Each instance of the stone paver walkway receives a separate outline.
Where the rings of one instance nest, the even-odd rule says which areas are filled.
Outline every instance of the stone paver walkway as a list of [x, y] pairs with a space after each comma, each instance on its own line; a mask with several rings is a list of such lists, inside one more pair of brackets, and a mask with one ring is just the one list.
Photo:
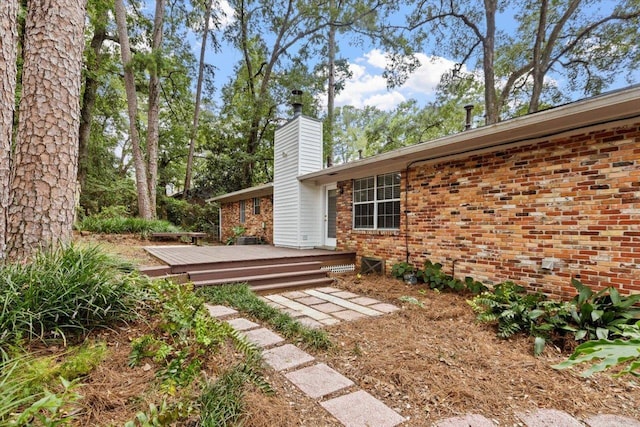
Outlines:
[[[363, 390], [359, 390], [354, 382], [325, 364], [316, 362], [314, 357], [294, 345], [285, 343], [283, 338], [269, 329], [247, 319], [240, 317], [237, 311], [225, 306], [206, 305], [211, 316], [224, 320], [253, 343], [263, 349], [263, 358], [266, 364], [282, 374], [305, 394], [318, 402], [327, 411], [344, 425], [350, 427], [393, 427], [404, 422], [404, 418], [382, 402]], [[358, 318], [372, 316], [378, 316], [398, 310], [395, 306], [330, 287], [311, 290], [290, 292], [280, 295], [270, 295], [263, 298], [272, 306], [287, 312], [303, 323], [313, 327], [320, 327]], [[332, 398], [324, 400], [327, 395]]]
[[[316, 401], [346, 427], [393, 427], [403, 423], [405, 419], [395, 411], [365, 391], [360, 389], [350, 380], [323, 363], [316, 363], [314, 357], [294, 345], [285, 343], [282, 337], [261, 325], [239, 316], [237, 311], [228, 307], [206, 305], [212, 316], [226, 321], [235, 329], [246, 336], [248, 340], [263, 349], [263, 357], [266, 364], [283, 375], [303, 392]], [[320, 327], [360, 318], [379, 316], [399, 310], [396, 306], [371, 298], [329, 287], [325, 287], [262, 297], [268, 304], [285, 312], [310, 327]], [[607, 414], [594, 416], [581, 421], [565, 412], [553, 409], [540, 409], [536, 411], [515, 414], [522, 421], [518, 425], [529, 427], [640, 427], [640, 421], [626, 417]], [[479, 414], [470, 414], [448, 418], [433, 423], [437, 427], [498, 427], [497, 422]], [[325, 396], [332, 397], [325, 400]]]
[[367, 317], [373, 317], [397, 311], [399, 307], [374, 299], [331, 287], [324, 287], [320, 288], [288, 292], [281, 294], [269, 295], [261, 298], [271, 306], [287, 313], [305, 325], [314, 328], [319, 328], [323, 326], [336, 324], [343, 321], [349, 321]]

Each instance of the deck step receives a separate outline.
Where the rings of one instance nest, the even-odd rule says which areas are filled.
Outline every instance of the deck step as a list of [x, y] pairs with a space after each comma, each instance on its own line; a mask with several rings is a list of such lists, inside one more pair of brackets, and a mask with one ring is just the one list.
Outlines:
[[308, 270], [257, 275], [250, 275], [238, 276], [230, 278], [222, 278], [207, 280], [195, 280], [191, 279], [195, 286], [220, 285], [234, 283], [247, 283], [251, 286], [257, 286], [283, 283], [302, 280], [322, 279], [327, 277], [327, 273], [319, 269], [312, 270]]
[[142, 274], [144, 274], [150, 277], [159, 277], [171, 274], [171, 267], [166, 265], [161, 266], [143, 266], [138, 268], [138, 271]]
[[275, 264], [263, 266], [254, 266], [195, 271], [189, 272], [190, 279], [194, 282], [199, 282], [213, 280], [227, 280], [239, 278], [243, 278], [284, 273], [300, 272], [317, 270], [320, 271], [323, 262], [315, 261], [310, 262], [288, 263]]
[[263, 294], [308, 288], [329, 286], [333, 284], [334, 280], [329, 277], [315, 279], [305, 280], [289, 282], [285, 282], [278, 284], [264, 285], [250, 286], [251, 290], [257, 293]]

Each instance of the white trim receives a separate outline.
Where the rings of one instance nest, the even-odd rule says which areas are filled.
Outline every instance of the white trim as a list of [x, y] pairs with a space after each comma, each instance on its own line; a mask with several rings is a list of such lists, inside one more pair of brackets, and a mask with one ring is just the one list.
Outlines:
[[[337, 190], [337, 183], [332, 183], [325, 186], [323, 192], [323, 214], [322, 218], [323, 239], [323, 246], [330, 248], [335, 248], [337, 244], [337, 238], [332, 238], [328, 237], [328, 192], [331, 190]], [[337, 214], [337, 208], [336, 210], [336, 216]]]
[[640, 122], [640, 84], [621, 90], [493, 124], [395, 150], [367, 158], [335, 166], [299, 176], [301, 182], [311, 182], [320, 185], [330, 182], [343, 181], [405, 169], [416, 162], [428, 162], [467, 156], [472, 152], [478, 154], [537, 142], [570, 134], [581, 134], [608, 126], [621, 126]]

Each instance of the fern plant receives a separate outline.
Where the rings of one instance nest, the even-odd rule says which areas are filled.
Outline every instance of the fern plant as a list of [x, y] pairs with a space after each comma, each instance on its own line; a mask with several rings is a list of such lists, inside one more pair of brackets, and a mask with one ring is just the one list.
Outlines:
[[548, 337], [546, 322], [542, 321], [546, 311], [538, 307], [545, 299], [544, 295], [537, 293], [530, 294], [526, 292], [525, 288], [507, 280], [496, 286], [492, 292], [484, 292], [467, 302], [477, 314], [477, 319], [482, 322], [496, 322], [498, 327], [498, 337], [507, 338], [519, 332], [524, 332], [535, 336], [534, 353], [541, 354]]
[[640, 301], [640, 294], [628, 296], [621, 296], [615, 288], [611, 287], [606, 288], [596, 293], [578, 280], [572, 278], [572, 284], [578, 292], [572, 301], [573, 305], [571, 316], [578, 328], [575, 334], [576, 340], [591, 339], [605, 339], [621, 335], [621, 326], [629, 324], [640, 318], [640, 309], [633, 306]]

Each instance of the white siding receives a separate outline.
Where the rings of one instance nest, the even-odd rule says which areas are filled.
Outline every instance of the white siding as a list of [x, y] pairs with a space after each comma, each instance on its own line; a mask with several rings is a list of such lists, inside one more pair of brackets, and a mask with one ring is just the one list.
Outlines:
[[316, 171], [322, 169], [322, 124], [318, 121], [300, 116], [276, 130], [274, 146], [274, 205], [273, 209], [274, 225], [274, 245], [298, 248], [312, 248], [322, 244], [322, 198], [321, 187], [302, 185], [297, 178], [301, 174]]

